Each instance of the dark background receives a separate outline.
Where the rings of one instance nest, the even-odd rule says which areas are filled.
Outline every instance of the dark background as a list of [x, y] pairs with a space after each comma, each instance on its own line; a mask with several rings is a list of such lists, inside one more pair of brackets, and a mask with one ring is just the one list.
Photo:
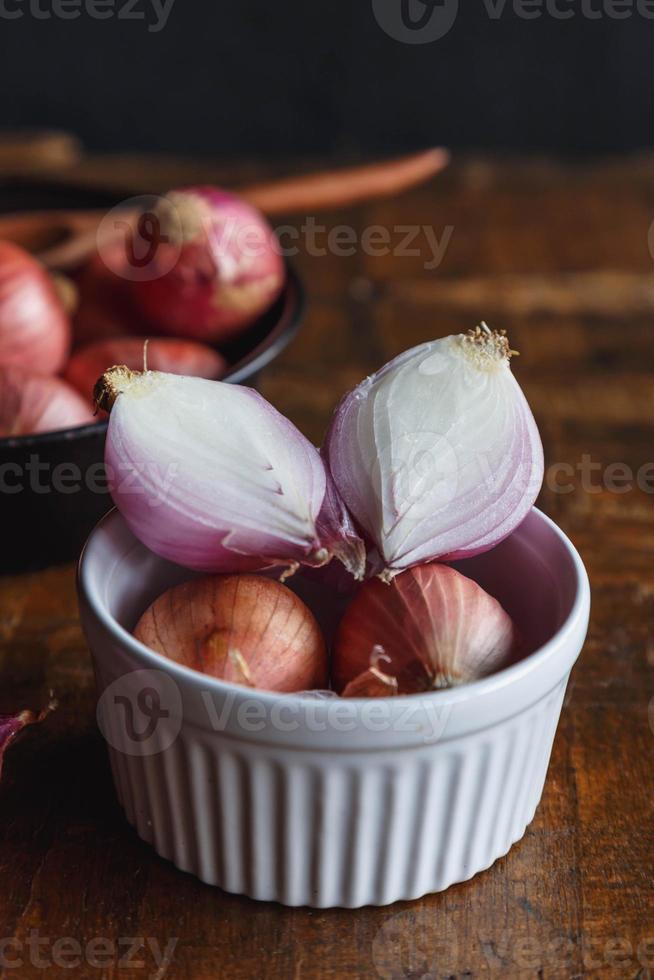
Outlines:
[[176, 0], [165, 28], [154, 34], [147, 26], [155, 22], [150, 0], [137, 0], [132, 16], [146, 14], [146, 20], [92, 19], [85, 11], [75, 20], [39, 19], [28, 9], [31, 2], [47, 11], [56, 0], [2, 0], [3, 10], [23, 12], [19, 19], [0, 18], [0, 86], [3, 93], [0, 128], [57, 127], [78, 133], [90, 149], [164, 151], [186, 155], [239, 156], [339, 155], [404, 150], [438, 142], [465, 149], [487, 148], [583, 154], [644, 148], [652, 146], [654, 23], [634, 10], [624, 19], [583, 16], [582, 1], [600, 11], [607, 0], [557, 0], [576, 14], [564, 22], [546, 14], [528, 21], [516, 15], [509, 0], [499, 20], [490, 18], [482, 0], [462, 0], [455, 24], [445, 38], [426, 44], [405, 44], [387, 36], [376, 21], [370, 0]]

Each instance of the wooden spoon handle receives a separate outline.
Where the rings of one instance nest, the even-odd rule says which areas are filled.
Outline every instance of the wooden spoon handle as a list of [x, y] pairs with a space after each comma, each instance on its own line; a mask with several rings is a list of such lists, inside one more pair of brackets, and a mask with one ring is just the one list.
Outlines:
[[425, 181], [445, 168], [450, 160], [448, 150], [435, 148], [415, 154], [378, 163], [287, 178], [281, 180], [252, 185], [238, 190], [239, 194], [267, 215], [319, 210], [346, 206], [373, 199], [395, 195], [410, 187]]
[[105, 213], [101, 210], [78, 211], [72, 210], [24, 212], [0, 215], [0, 239], [11, 240], [36, 256], [50, 269], [70, 269], [81, 263], [95, 248], [97, 228]]
[[0, 175], [18, 175], [23, 176], [27, 173], [64, 169], [78, 163], [82, 154], [81, 144], [73, 135], [65, 132], [35, 130], [31, 132], [4, 132], [0, 134]]
[[[236, 192], [269, 216], [286, 213], [309, 212], [335, 208], [396, 194], [435, 175], [447, 165], [450, 156], [446, 150], [437, 148], [394, 160], [295, 177], [248, 186]], [[33, 253], [50, 269], [67, 270], [77, 267], [96, 247], [98, 227], [106, 212], [98, 210], [83, 211], [53, 211], [0, 215], [0, 237], [14, 241]], [[131, 212], [124, 212], [127, 219], [137, 216]]]

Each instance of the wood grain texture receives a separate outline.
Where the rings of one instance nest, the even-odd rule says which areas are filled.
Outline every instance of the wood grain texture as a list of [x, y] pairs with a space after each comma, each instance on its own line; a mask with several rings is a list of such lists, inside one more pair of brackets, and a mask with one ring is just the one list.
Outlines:
[[[310, 255], [302, 244], [295, 261], [308, 286], [310, 304], [305, 329], [262, 380], [264, 394], [318, 442], [339, 395], [406, 346], [473, 326], [481, 317], [506, 330], [522, 354], [515, 367], [541, 427], [549, 471], [540, 504], [576, 542], [589, 568], [594, 598], [589, 638], [570, 684], [541, 806], [523, 841], [487, 872], [440, 895], [383, 909], [312, 911], [259, 904], [206, 887], [155, 856], [126, 823], [114, 798], [107, 759], [95, 723], [91, 665], [77, 621], [72, 567], [0, 581], [0, 708], [40, 707], [53, 689], [61, 705], [43, 724], [27, 731], [7, 753], [0, 808], [0, 938], [5, 959], [22, 958], [22, 967], [0, 967], [0, 977], [41, 977], [28, 943], [50, 967], [48, 976], [215, 978], [383, 978], [387, 980], [452, 977], [639, 978], [654, 976], [654, 633], [654, 473], [637, 485], [636, 474], [654, 460], [654, 265], [647, 242], [654, 213], [654, 162], [647, 160], [570, 167], [552, 163], [462, 161], [431, 185], [394, 200], [319, 216], [320, 225], [350, 225], [358, 236], [369, 225], [382, 226], [397, 243], [399, 225], [431, 225], [438, 239], [447, 225], [453, 229], [443, 260], [435, 270], [423, 268], [432, 255], [423, 236], [414, 242], [420, 255]], [[171, 167], [177, 180], [212, 177], [208, 164]], [[121, 161], [120, 179], [144, 183], [146, 166]], [[130, 937], [151, 941], [123, 965]], [[157, 970], [155, 959], [176, 938], [170, 962]], [[632, 485], [615, 478], [617, 462], [631, 467]], [[107, 940], [94, 959], [83, 952], [89, 940]], [[94, 181], [103, 168], [96, 160], [81, 176]], [[65, 967], [75, 960], [76, 942], [83, 951], [81, 966]], [[167, 183], [164, 169], [152, 177], [154, 185]]]

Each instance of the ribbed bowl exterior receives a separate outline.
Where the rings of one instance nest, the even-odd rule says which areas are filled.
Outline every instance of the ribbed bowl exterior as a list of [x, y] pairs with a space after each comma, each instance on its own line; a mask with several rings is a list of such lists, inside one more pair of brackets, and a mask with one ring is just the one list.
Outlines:
[[[146, 603], [181, 576], [179, 570], [158, 560], [135, 541], [115, 513], [95, 530], [80, 565], [80, 612], [94, 660], [99, 695], [98, 722], [107, 742], [116, 790], [129, 822], [160, 855], [208, 883], [256, 899], [317, 908], [383, 905], [440, 891], [487, 868], [522, 837], [539, 804], [570, 670], [582, 647], [588, 622], [589, 590], [583, 566], [571, 545], [548, 519], [534, 511], [523, 531], [526, 560], [535, 552], [552, 566], [558, 553], [562, 563], [552, 577], [573, 600], [554, 636], [532, 656], [486, 680], [418, 698], [388, 698], [386, 724], [374, 728], [371, 701], [330, 699], [314, 704], [313, 724], [307, 723], [306, 699], [239, 688], [193, 673], [143, 648], [119, 624], [133, 622]], [[126, 722], [125, 704], [138, 705], [144, 689], [167, 709], [160, 713], [156, 739], [139, 740]], [[317, 726], [337, 704], [348, 724]], [[265, 717], [256, 725], [245, 725], [241, 711], [259, 708]], [[296, 709], [295, 724], [284, 723], [280, 709]], [[414, 708], [411, 725], [400, 725], [409, 708]]]
[[183, 730], [166, 752], [143, 757], [109, 749], [117, 794], [129, 820], [141, 837], [179, 868], [225, 890], [291, 906], [352, 907], [387, 904], [442, 890], [487, 868], [523, 836], [540, 800], [565, 688], [565, 679], [546, 697], [512, 720], [464, 739], [407, 750], [399, 754], [367, 752], [337, 758], [299, 749], [287, 755], [259, 744], [245, 745], [193, 729]]

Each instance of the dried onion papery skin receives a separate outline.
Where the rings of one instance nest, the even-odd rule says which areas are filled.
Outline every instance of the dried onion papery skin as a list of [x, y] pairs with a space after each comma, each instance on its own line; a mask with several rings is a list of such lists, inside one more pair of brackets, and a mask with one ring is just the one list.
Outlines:
[[154, 372], [139, 373], [113, 367], [98, 383], [95, 389], [99, 407], [110, 410], [105, 456], [113, 499], [135, 536], [155, 553], [190, 569], [207, 572], [251, 571], [275, 564], [309, 563], [319, 565], [329, 560], [329, 552], [319, 539], [316, 524], [325, 493], [326, 473], [317, 449], [255, 390], [222, 382]]
[[71, 333], [69, 319], [56, 287], [46, 271], [34, 257], [14, 243], [2, 241], [0, 245], [0, 367], [17, 367], [40, 374], [55, 374], [63, 368], [70, 349]]
[[374, 697], [417, 693], [459, 685], [488, 675], [513, 661], [517, 648], [516, 632], [512, 620], [499, 603], [472, 580], [447, 565], [432, 563], [414, 567], [399, 574], [388, 585], [377, 578], [364, 582], [346, 611], [338, 629], [333, 651], [332, 676], [335, 689], [347, 697]]
[[318, 519], [318, 528], [321, 539], [332, 555], [334, 555], [356, 582], [364, 578], [366, 567], [366, 545], [359, 534], [349, 513], [327, 469], [326, 474], [327, 479], [325, 495]]
[[5, 752], [10, 744], [25, 727], [41, 722], [47, 715], [57, 707], [56, 701], [52, 699], [48, 705], [38, 713], [28, 709], [21, 710], [15, 714], [0, 714], [0, 777], [2, 773]]
[[154, 326], [164, 333], [204, 340], [222, 341], [248, 326], [270, 306], [280, 293], [285, 281], [285, 269], [276, 235], [263, 215], [236, 195], [212, 186], [198, 186], [171, 191], [154, 211], [163, 236], [152, 261], [151, 276], [133, 283], [134, 295], [140, 308]]
[[536, 424], [526, 400], [510, 368], [511, 351], [505, 334], [482, 326], [471, 332], [431, 341], [403, 353], [344, 397], [337, 409], [328, 432], [324, 454], [341, 497], [371, 545], [369, 556], [373, 572], [388, 578], [407, 567], [432, 560], [462, 558], [488, 550], [512, 532], [530, 512], [543, 479], [543, 451]]
[[0, 437], [16, 437], [66, 429], [91, 424], [95, 421], [90, 403], [68, 384], [59, 378], [48, 375], [31, 374], [17, 367], [0, 368]]
[[202, 577], [172, 588], [157, 599], [142, 616], [134, 632], [135, 637], [146, 646], [179, 663], [213, 677], [259, 689], [282, 692], [295, 692], [327, 687], [328, 663], [325, 643], [315, 618], [307, 606], [289, 589], [277, 581], [261, 576], [245, 574]]

